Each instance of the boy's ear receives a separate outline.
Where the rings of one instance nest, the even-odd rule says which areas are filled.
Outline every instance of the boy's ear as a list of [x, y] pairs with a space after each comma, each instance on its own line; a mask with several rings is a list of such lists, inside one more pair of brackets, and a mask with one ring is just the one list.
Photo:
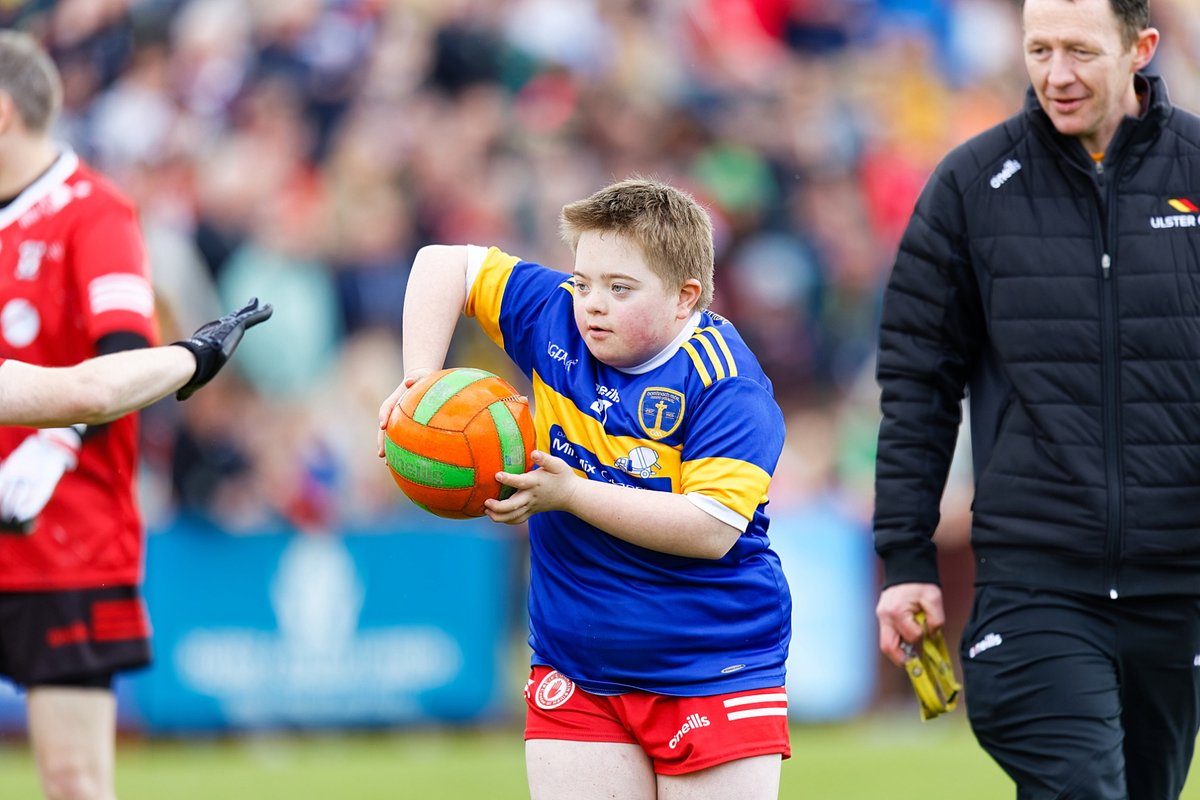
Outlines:
[[679, 310], [678, 319], [685, 319], [692, 314], [703, 290], [699, 280], [692, 278], [684, 282], [679, 291]]

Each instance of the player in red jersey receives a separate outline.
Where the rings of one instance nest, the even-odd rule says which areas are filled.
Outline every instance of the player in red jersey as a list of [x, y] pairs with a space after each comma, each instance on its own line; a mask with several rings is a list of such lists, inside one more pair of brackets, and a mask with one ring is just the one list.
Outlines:
[[[26, 688], [29, 735], [44, 795], [55, 800], [109, 800], [114, 797], [116, 704], [111, 684], [114, 673], [149, 663], [149, 625], [140, 592], [144, 532], [132, 485], [137, 471], [138, 420], [129, 414], [106, 424], [36, 430], [29, 427], [0, 427], [0, 514], [27, 536], [0, 536], [0, 673]], [[61, 104], [61, 82], [53, 62], [28, 34], [0, 30], [0, 359], [0, 396], [13, 403], [10, 382], [31, 377], [30, 369], [9, 361], [53, 368], [68, 367], [91, 358], [154, 345], [158, 337], [154, 300], [136, 210], [111, 184], [51, 138], [50, 130]], [[212, 348], [183, 344], [194, 355], [197, 369], [215, 372]], [[143, 354], [139, 358], [181, 358]]]

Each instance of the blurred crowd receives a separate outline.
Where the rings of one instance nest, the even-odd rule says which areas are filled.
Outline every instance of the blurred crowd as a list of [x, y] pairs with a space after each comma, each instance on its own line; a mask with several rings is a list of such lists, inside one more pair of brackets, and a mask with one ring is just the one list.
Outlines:
[[[4, 0], [0, 24], [30, 29], [47, 45], [64, 74], [65, 108], [57, 134], [131, 195], [141, 209], [166, 342], [253, 294], [275, 303], [276, 318], [242, 345], [236, 379], [221, 380], [185, 404], [163, 402], [145, 413], [145, 504], [152, 524], [182, 510], [204, 515], [233, 531], [260, 531], [278, 524], [325, 531], [414, 513], [375, 455], [376, 408], [403, 375], [398, 335], [408, 269], [416, 249], [430, 242], [494, 244], [514, 254], [569, 270], [570, 253], [557, 237], [558, 208], [613, 180], [640, 173], [689, 189], [711, 210], [718, 228], [716, 310], [732, 319], [759, 354], [789, 420], [789, 442], [771, 498], [778, 513], [824, 496], [864, 526], [869, 518], [877, 403], [872, 356], [879, 301], [896, 243], [927, 174], [948, 148], [1017, 110], [1025, 89], [1018, 0], [167, 0]], [[1165, 38], [1157, 62], [1179, 104], [1200, 109], [1200, 20], [1195, 0], [1156, 0], [1152, 13]], [[464, 324], [449, 363], [489, 368], [519, 382], [500, 352]]]

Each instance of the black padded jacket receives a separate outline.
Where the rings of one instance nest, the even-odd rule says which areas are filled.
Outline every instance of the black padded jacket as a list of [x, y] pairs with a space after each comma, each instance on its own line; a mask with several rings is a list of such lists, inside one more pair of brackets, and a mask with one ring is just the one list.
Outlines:
[[968, 397], [975, 485], [971, 536], [978, 583], [1011, 583], [1109, 596], [1200, 593], [1200, 118], [1172, 106], [1161, 78], [1138, 75], [1145, 113], [1124, 120], [1099, 165], [1075, 138], [1059, 135], [1030, 90], [1023, 112], [951, 151], [928, 180], [902, 240], [884, 300], [877, 371], [883, 416], [877, 455], [875, 537], [887, 584], [938, 581], [933, 532], [961, 417], [961, 399]]

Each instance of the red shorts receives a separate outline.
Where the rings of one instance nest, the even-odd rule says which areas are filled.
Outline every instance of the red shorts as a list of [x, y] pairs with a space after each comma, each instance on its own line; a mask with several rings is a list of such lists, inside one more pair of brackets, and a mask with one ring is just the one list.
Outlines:
[[637, 744], [649, 755], [657, 774], [672, 775], [686, 774], [742, 758], [772, 754], [790, 758], [786, 692], [782, 687], [699, 697], [677, 697], [636, 691], [612, 696], [590, 694], [578, 688], [569, 678], [545, 666], [534, 666], [525, 689], [527, 712], [525, 738]]

